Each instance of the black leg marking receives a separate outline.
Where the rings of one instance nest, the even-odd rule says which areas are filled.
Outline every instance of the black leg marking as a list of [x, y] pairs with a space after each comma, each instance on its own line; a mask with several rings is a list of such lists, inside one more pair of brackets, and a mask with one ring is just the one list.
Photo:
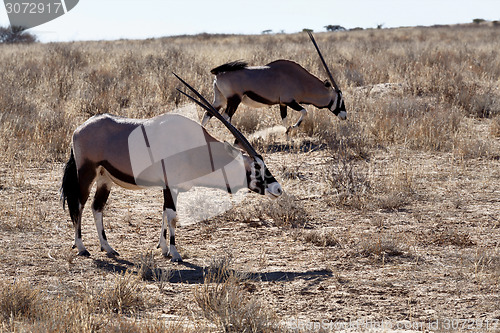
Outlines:
[[280, 112], [281, 118], [282, 120], [287, 117], [287, 106], [285, 105], [281, 105], [280, 103]]
[[231, 119], [238, 107], [241, 102], [241, 98], [237, 95], [234, 95], [234, 96], [227, 98], [227, 102], [226, 113], [229, 117]]
[[175, 204], [176, 198], [168, 186], [163, 190], [164, 200], [163, 210], [164, 212], [167, 208], [176, 211], [176, 207]]
[[102, 187], [97, 188], [92, 206], [95, 211], [102, 212], [110, 193], [110, 189], [106, 186], [100, 186]]
[[175, 247], [175, 236], [170, 236], [170, 245], [174, 245]]
[[104, 229], [102, 231], [102, 236], [104, 240], [108, 240], [107, 239]]
[[294, 100], [292, 102], [286, 103], [286, 106], [288, 106], [293, 109], [297, 111], [302, 111], [300, 110], [305, 109], [303, 107]]
[[166, 227], [163, 231], [163, 236], [166, 240], [167, 235], [167, 231]]
[[247, 91], [243, 93], [249, 98], [254, 101], [263, 104], [270, 105], [277, 104], [259, 95], [252, 91]]

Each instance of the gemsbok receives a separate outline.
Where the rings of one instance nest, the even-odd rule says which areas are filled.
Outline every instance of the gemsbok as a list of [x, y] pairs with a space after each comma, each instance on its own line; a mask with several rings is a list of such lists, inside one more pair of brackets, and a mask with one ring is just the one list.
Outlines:
[[[243, 150], [238, 149], [213, 137], [198, 123], [180, 115], [166, 114], [149, 119], [131, 119], [106, 114], [94, 116], [78, 127], [73, 134], [70, 159], [65, 166], [61, 189], [61, 198], [64, 206], [67, 202], [75, 233], [75, 242], [73, 248], [77, 247], [79, 255], [90, 256], [82, 241], [81, 229], [82, 213], [93, 184], [97, 184], [92, 206], [92, 210], [100, 242], [101, 251], [106, 251], [108, 255], [119, 255], [109, 244], [103, 226], [103, 210], [113, 184], [129, 189], [139, 189], [147, 187], [163, 187], [163, 217], [158, 247], [164, 256], [170, 255], [173, 261], [183, 261], [175, 246], [175, 231], [177, 219], [176, 206], [178, 193], [196, 186], [220, 188], [232, 194], [243, 187], [275, 199], [282, 194], [282, 188], [267, 168], [262, 158], [239, 131], [222, 117], [197, 91], [176, 75], [179, 80], [198, 96], [200, 101], [181, 91], [208, 112], [220, 119], [238, 141]], [[167, 247], [167, 227], [171, 236]]]
[[[240, 103], [256, 108], [271, 105], [279, 104], [282, 121], [288, 133], [290, 129], [298, 127], [308, 111], [300, 104], [309, 104], [319, 108], [327, 108], [341, 119], [345, 120], [347, 115], [342, 93], [335, 81], [322, 55], [312, 34], [308, 32], [322, 62], [330, 81], [322, 81], [310, 73], [297, 63], [289, 60], [276, 60], [264, 66], [254, 66], [250, 67], [247, 63], [239, 61], [224, 64], [211, 70], [215, 77], [213, 85], [214, 93], [214, 100], [212, 104], [217, 111], [226, 106], [223, 116], [230, 122]], [[300, 119], [292, 126], [287, 127], [287, 106], [301, 113]], [[213, 115], [206, 111], [201, 123], [204, 127]]]

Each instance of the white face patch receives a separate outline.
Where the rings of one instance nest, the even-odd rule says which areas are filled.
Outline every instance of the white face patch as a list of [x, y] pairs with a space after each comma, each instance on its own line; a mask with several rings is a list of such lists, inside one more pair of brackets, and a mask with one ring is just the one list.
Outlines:
[[334, 101], [331, 106], [330, 108], [331, 109], [329, 110], [333, 112], [336, 108], [338, 104], [338, 102], [339, 94], [335, 93], [335, 97]]

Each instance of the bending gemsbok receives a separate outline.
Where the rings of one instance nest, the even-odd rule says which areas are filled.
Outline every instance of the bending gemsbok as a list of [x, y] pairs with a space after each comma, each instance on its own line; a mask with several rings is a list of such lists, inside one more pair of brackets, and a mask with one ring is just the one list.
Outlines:
[[[197, 123], [180, 115], [168, 114], [149, 119], [130, 119], [105, 114], [92, 117], [75, 130], [72, 140], [71, 156], [65, 167], [61, 189], [61, 197], [64, 205], [67, 201], [71, 219], [75, 230], [75, 245], [79, 255], [90, 256], [82, 241], [81, 230], [82, 211], [89, 196], [92, 185], [97, 183], [92, 209], [102, 250], [111, 255], [119, 255], [108, 243], [103, 226], [103, 209], [108, 198], [113, 183], [128, 189], [137, 189], [154, 186], [163, 187], [164, 202], [163, 211], [163, 219], [158, 247], [165, 256], [172, 255], [172, 261], [182, 261], [181, 257], [175, 247], [176, 201], [178, 192], [188, 190], [194, 186], [200, 186], [221, 188], [231, 193], [245, 187], [255, 192], [275, 198], [282, 194], [281, 186], [271, 174], [260, 156], [241, 133], [217, 113], [209, 103], [190, 86], [177, 77], [203, 101], [201, 102], [187, 95], [208, 112], [220, 119], [235, 137], [243, 148], [244, 152], [216, 139]], [[167, 226], [170, 234], [170, 243], [167, 247]]]
[[[307, 112], [301, 104], [311, 104], [319, 108], [327, 108], [341, 119], [346, 119], [346, 110], [341, 90], [335, 82], [331, 73], [310, 31], [309, 36], [315, 47], [324, 66], [326, 72], [330, 80], [321, 81], [298, 64], [288, 60], [276, 60], [264, 66], [249, 67], [247, 63], [238, 61], [225, 64], [211, 70], [212, 74], [216, 75], [214, 81], [214, 98], [213, 105], [217, 111], [226, 106], [223, 116], [230, 121], [240, 103], [253, 107], [279, 104], [283, 125], [287, 127], [287, 106], [302, 113], [299, 119], [293, 126], [287, 128], [287, 133], [291, 129], [299, 126]], [[206, 111], [202, 121], [204, 127], [213, 115]]]

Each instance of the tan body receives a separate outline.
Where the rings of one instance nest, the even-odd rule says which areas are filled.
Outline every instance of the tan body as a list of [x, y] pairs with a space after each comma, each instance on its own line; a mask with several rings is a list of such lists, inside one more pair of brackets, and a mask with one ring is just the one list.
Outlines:
[[[302, 113], [301, 118], [293, 127], [299, 126], [307, 111], [301, 104], [312, 105], [318, 108], [328, 108], [340, 117], [345, 119], [345, 107], [341, 108], [343, 104], [341, 93], [334, 90], [328, 81], [323, 82], [295, 62], [287, 60], [278, 60], [263, 66], [248, 67], [245, 63], [230, 63], [211, 70], [216, 76], [214, 80], [214, 97], [213, 106], [218, 110], [227, 105], [223, 116], [227, 119], [231, 119], [239, 104], [242, 103], [252, 107], [258, 107], [279, 104], [282, 119], [286, 127], [287, 106]], [[201, 124], [206, 124], [211, 117], [207, 112]]]
[[[166, 114], [150, 119], [129, 119], [105, 114], [92, 117], [76, 129], [73, 135], [71, 157], [66, 165], [61, 189], [63, 202], [67, 201], [70, 213], [75, 229], [75, 243], [80, 255], [90, 255], [83, 244], [81, 237], [81, 222], [82, 212], [93, 184], [97, 184], [92, 209], [102, 250], [111, 255], [117, 255], [116, 251], [109, 245], [104, 231], [102, 213], [113, 183], [128, 189], [140, 189], [146, 187], [162, 187], [164, 196], [163, 220], [158, 247], [165, 256], [171, 255], [173, 261], [180, 261], [181, 257], [175, 248], [176, 200], [178, 192], [188, 190], [194, 186], [226, 189], [231, 194], [244, 187], [251, 190], [274, 197], [281, 195], [281, 188], [259, 157], [252, 157], [229, 145], [214, 138], [199, 124], [180, 115]], [[170, 234], [170, 245], [167, 245], [167, 227]], [[255, 169], [266, 171], [260, 174]]]

